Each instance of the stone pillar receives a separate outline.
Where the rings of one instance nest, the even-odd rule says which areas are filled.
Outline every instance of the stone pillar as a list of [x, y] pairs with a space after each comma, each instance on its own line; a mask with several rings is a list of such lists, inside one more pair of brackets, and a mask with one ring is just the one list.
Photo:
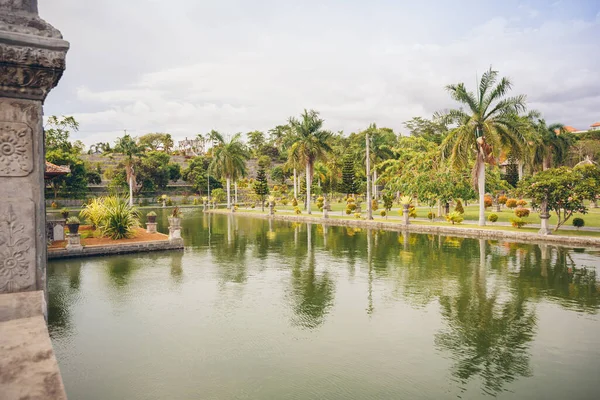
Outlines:
[[403, 225], [408, 225], [410, 224], [409, 219], [409, 205], [403, 205]]
[[168, 218], [169, 222], [169, 240], [173, 243], [178, 242], [182, 242], [183, 240], [181, 234], [181, 218], [170, 217]]
[[0, 185], [2, 196], [0, 204], [0, 292], [46, 291], [46, 235], [39, 232], [46, 232], [46, 221], [44, 197], [44, 178], [45, 166], [42, 106], [49, 91], [56, 86], [65, 68], [65, 56], [70, 44], [63, 40], [60, 32], [37, 16], [37, 0], [0, 0]]
[[81, 251], [83, 250], [83, 246], [81, 244], [81, 237], [79, 233], [75, 233], [77, 234], [67, 234], [67, 245], [66, 247], [67, 251], [71, 252], [75, 251]]
[[327, 199], [325, 199], [323, 207], [323, 218], [327, 219], [328, 217], [328, 212], [330, 207], [329, 203]]
[[147, 233], [151, 234], [156, 233], [157, 233], [157, 224], [156, 222], [154, 223], [147, 222], [146, 225], [146, 229]]
[[538, 232], [539, 234], [544, 235], [550, 235], [551, 233], [549, 222], [550, 215], [548, 211], [547, 210], [547, 204], [544, 200], [541, 205], [540, 216], [541, 224], [541, 228]]
[[269, 215], [272, 216], [274, 215], [274, 209], [275, 205], [274, 202], [269, 202]]

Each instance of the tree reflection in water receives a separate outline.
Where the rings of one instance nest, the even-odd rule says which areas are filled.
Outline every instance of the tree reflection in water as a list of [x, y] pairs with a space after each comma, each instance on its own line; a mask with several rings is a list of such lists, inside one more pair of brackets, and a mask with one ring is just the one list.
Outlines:
[[529, 359], [529, 347], [535, 334], [536, 318], [534, 310], [529, 308], [522, 291], [512, 291], [507, 299], [499, 297], [500, 291], [496, 286], [488, 294], [487, 283], [485, 241], [480, 240], [480, 266], [471, 266], [471, 277], [464, 273], [459, 276], [457, 294], [443, 295], [439, 298], [442, 315], [448, 326], [434, 337], [437, 348], [450, 352], [454, 363], [451, 372], [463, 385], [476, 376], [481, 377], [483, 393], [495, 395], [503, 390], [504, 385], [519, 377], [527, 377], [532, 375]]
[[[328, 271], [316, 272], [316, 266], [315, 253], [312, 244], [312, 225], [307, 225], [307, 247], [308, 253], [305, 259], [302, 254], [297, 254], [294, 261], [291, 278], [292, 289], [291, 294], [293, 305], [294, 316], [292, 320], [293, 324], [304, 328], [313, 329], [322, 325], [329, 310], [333, 304], [334, 294], [334, 283], [330, 277]], [[302, 266], [306, 261], [306, 267]]]

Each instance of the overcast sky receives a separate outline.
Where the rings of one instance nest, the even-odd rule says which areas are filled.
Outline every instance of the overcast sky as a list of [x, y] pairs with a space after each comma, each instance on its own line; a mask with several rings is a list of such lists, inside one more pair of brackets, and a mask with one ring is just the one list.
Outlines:
[[83, 140], [87, 145], [100, 141], [112, 141], [125, 130], [137, 136], [150, 132], [169, 132], [176, 138], [190, 137], [216, 129], [226, 134], [260, 129], [265, 131], [308, 108], [320, 111], [328, 129], [349, 133], [366, 127], [372, 122], [404, 132], [403, 122], [415, 116], [430, 117], [434, 111], [454, 106], [443, 86], [463, 81], [473, 89], [477, 77], [491, 65], [514, 82], [513, 94], [527, 94], [530, 108], [541, 110], [548, 122], [561, 122], [583, 130], [600, 118], [600, 0], [579, 1], [477, 1], [255, 0], [251, 1], [155, 0], [39, 0], [40, 15], [59, 29], [72, 45], [67, 58], [67, 69], [58, 87], [52, 91], [46, 102], [45, 115], [74, 115], [82, 127], [73, 138]]

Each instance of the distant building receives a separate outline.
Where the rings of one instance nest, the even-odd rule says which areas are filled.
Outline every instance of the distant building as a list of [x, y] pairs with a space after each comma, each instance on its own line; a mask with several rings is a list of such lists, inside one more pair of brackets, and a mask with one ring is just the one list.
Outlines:
[[600, 130], [600, 122], [596, 122], [590, 126], [590, 131], [595, 131]]
[[205, 140], [201, 138], [189, 139], [188, 140], [187, 136], [185, 140], [178, 141], [178, 150], [186, 156], [190, 156], [195, 157], [204, 154], [205, 150]]

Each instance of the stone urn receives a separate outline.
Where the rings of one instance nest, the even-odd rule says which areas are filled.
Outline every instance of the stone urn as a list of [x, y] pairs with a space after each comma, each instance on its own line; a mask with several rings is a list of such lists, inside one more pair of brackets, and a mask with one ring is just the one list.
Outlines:
[[177, 217], [169, 217], [168, 219], [170, 228], [177, 229], [181, 229], [181, 218]]
[[76, 217], [71, 217], [66, 220], [66, 224], [69, 229], [69, 233], [72, 234], [77, 234], [80, 224], [80, 220]]
[[147, 215], [147, 222], [150, 223], [156, 223], [157, 216], [155, 215]]

